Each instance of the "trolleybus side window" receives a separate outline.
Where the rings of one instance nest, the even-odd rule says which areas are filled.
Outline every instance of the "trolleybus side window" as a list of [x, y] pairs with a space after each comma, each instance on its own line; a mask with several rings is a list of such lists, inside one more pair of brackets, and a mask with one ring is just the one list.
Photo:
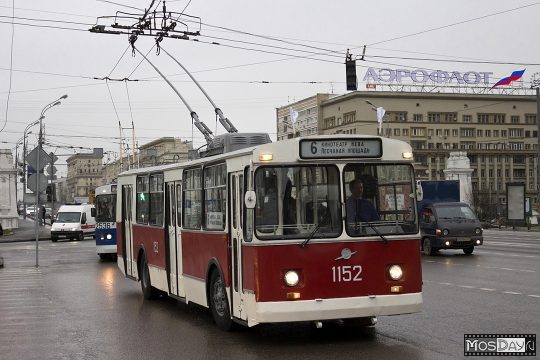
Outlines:
[[149, 224], [155, 226], [163, 226], [164, 214], [164, 193], [163, 174], [151, 174], [150, 177], [150, 207]]
[[181, 218], [182, 218], [181, 213], [182, 215], [182, 205], [181, 198], [182, 200], [181, 194], [182, 194], [181, 190], [182, 188], [180, 184], [179, 183], [176, 187], [176, 207], [177, 215], [176, 213], [177, 221], [177, 226], [180, 227], [182, 223]]
[[201, 169], [196, 169], [185, 170], [183, 177], [184, 181], [183, 202], [183, 206], [184, 228], [191, 229], [200, 229], [202, 221], [202, 198], [201, 175]]
[[257, 237], [261, 239], [322, 237], [337, 237], [342, 231], [341, 208], [339, 185], [339, 172], [336, 166], [295, 166], [293, 167], [263, 167], [256, 170], [255, 177], [255, 189], [257, 198], [255, 212], [255, 225]]
[[346, 215], [346, 231], [351, 236], [374, 236], [378, 232], [383, 235], [417, 233], [417, 224], [414, 199], [414, 179], [412, 167], [408, 164], [383, 164], [379, 165], [369, 164], [350, 164], [344, 167], [343, 178], [345, 191]]
[[148, 224], [149, 210], [149, 178], [146, 174], [145, 176], [138, 176], [136, 182], [136, 222], [140, 224]]
[[205, 229], [210, 230], [225, 230], [226, 204], [226, 199], [227, 195], [226, 188], [226, 183], [227, 173], [225, 164], [218, 164], [205, 167], [204, 170], [204, 177], [205, 225]]

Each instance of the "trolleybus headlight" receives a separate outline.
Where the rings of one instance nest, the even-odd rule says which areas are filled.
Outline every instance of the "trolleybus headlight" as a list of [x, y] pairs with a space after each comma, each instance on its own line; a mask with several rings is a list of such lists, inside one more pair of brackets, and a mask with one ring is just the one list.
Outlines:
[[477, 228], [476, 227], [475, 232], [477, 235], [481, 234], [482, 230], [480, 228]]
[[297, 272], [293, 270], [290, 270], [286, 272], [284, 276], [285, 283], [289, 286], [295, 286], [298, 284], [299, 280], [299, 276]]
[[112, 235], [111, 234], [107, 234], [106, 237], [109, 241], [110, 240], [112, 239]]
[[389, 269], [389, 274], [392, 280], [400, 280], [402, 277], [403, 273], [402, 268], [398, 265], [392, 265]]
[[442, 234], [446, 236], [447, 235], [449, 234], [449, 230], [448, 229], [444, 229], [442, 232]]
[[104, 240], [104, 236], [102, 233], [100, 236], [100, 240]]
[[71, 231], [77, 231], [77, 228], [72, 228]]
[[436, 229], [435, 232], [436, 235], [439, 236], [441, 235], [442, 231], [440, 229]]

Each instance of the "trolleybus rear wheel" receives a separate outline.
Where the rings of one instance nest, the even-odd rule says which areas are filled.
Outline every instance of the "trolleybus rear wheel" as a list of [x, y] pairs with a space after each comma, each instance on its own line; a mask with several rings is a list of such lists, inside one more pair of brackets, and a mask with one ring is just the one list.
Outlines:
[[234, 324], [231, 318], [230, 313], [226, 290], [222, 279], [218, 271], [213, 271], [210, 278], [209, 297], [212, 314], [215, 322], [218, 327], [223, 330], [228, 331], [232, 330]]

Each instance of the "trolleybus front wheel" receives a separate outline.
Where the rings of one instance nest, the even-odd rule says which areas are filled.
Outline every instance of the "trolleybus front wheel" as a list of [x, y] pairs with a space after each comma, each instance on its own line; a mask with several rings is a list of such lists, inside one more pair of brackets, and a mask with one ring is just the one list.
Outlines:
[[143, 297], [148, 300], [154, 299], [158, 297], [158, 290], [151, 285], [151, 280], [150, 278], [148, 265], [145, 254], [142, 252], [142, 258], [140, 262], [139, 274], [141, 274], [141, 288], [143, 293]]
[[209, 297], [212, 315], [217, 326], [221, 329], [227, 331], [232, 330], [234, 324], [231, 318], [227, 296], [223, 280], [218, 271], [213, 271], [210, 278]]

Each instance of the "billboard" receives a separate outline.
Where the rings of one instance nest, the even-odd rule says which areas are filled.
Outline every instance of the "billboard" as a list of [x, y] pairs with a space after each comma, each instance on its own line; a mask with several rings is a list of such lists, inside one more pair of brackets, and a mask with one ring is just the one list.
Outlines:
[[512, 221], [525, 221], [525, 185], [522, 183], [507, 183], [506, 186], [507, 208], [507, 220]]

